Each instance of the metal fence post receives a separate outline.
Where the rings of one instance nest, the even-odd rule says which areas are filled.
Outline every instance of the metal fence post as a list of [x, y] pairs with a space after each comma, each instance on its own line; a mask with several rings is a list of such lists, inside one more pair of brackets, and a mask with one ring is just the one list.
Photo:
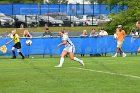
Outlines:
[[84, 0], [83, 1], [83, 16], [85, 14], [84, 9]]
[[93, 27], [93, 22], [94, 10], [94, 3], [93, 5], [93, 9], [92, 7], [93, 11], [92, 20], [92, 25]]

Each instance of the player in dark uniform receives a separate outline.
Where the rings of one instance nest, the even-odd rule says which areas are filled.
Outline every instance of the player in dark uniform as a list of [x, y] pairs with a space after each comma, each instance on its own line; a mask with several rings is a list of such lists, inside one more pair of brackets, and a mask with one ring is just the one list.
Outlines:
[[6, 43], [7, 44], [9, 44], [13, 41], [15, 44], [12, 48], [13, 57], [11, 58], [16, 59], [16, 55], [14, 50], [15, 50], [16, 47], [18, 53], [22, 56], [22, 59], [24, 59], [24, 57], [20, 50], [21, 49], [21, 45], [20, 40], [18, 34], [16, 34], [16, 30], [12, 30], [12, 40]]

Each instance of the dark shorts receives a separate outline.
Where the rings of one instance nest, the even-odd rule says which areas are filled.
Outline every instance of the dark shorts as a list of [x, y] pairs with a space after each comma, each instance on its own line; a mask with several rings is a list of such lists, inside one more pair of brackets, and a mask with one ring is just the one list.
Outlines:
[[16, 49], [21, 49], [21, 43], [19, 42], [17, 43], [12, 47], [18, 48]]

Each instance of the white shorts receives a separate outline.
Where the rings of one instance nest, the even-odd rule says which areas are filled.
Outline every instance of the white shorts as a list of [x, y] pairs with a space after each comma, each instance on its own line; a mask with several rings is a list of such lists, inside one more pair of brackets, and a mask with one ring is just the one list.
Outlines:
[[75, 47], [73, 46], [68, 46], [70, 47], [66, 47], [62, 50], [65, 51], [74, 53], [75, 51]]
[[121, 48], [123, 43], [123, 41], [118, 41], [117, 44], [117, 48]]

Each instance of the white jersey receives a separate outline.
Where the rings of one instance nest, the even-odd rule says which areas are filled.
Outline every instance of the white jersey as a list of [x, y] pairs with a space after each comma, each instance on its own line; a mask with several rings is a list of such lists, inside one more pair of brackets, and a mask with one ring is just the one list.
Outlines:
[[105, 31], [100, 31], [99, 35], [102, 35], [100, 36], [104, 35], [108, 35], [109, 34]]
[[67, 34], [63, 34], [62, 39], [62, 41], [66, 40], [67, 42], [65, 46], [66, 47], [68, 47], [73, 46], [74, 48], [74, 45], [70, 39]]

